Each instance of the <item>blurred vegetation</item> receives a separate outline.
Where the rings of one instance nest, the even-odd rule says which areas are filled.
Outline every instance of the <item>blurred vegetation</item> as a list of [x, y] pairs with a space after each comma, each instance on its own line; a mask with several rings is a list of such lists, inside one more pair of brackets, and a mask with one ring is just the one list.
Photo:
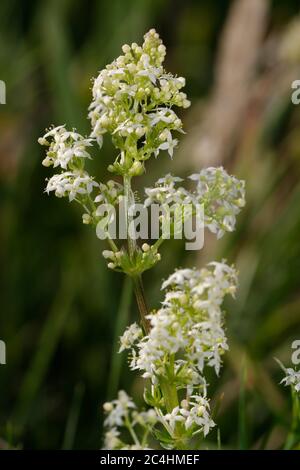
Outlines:
[[[0, 368], [0, 448], [7, 445], [33, 449], [56, 448], [99, 448], [101, 444], [101, 404], [107, 398], [114, 398], [116, 388], [122, 387], [137, 398], [142, 386], [134, 374], [128, 372], [124, 358], [113, 359], [115, 375], [110, 374], [117, 335], [123, 326], [137, 315], [134, 301], [129, 309], [130, 287], [120, 275], [108, 271], [101, 256], [103, 246], [90, 228], [82, 225], [79, 211], [65, 200], [60, 201], [43, 193], [45, 172], [41, 166], [41, 151], [36, 140], [50, 124], [66, 124], [88, 134], [87, 108], [91, 99], [91, 78], [118, 54], [122, 44], [139, 40], [151, 26], [159, 31], [167, 47], [167, 69], [187, 78], [187, 92], [194, 106], [183, 116], [188, 133], [175, 157], [178, 172], [184, 174], [208, 164], [221, 164], [247, 181], [247, 208], [239, 220], [237, 232], [216, 243], [207, 235], [204, 251], [186, 253], [182, 242], [171, 242], [162, 248], [162, 263], [144, 277], [150, 306], [156, 307], [160, 300], [160, 281], [178, 266], [200, 265], [210, 259], [225, 257], [239, 266], [240, 288], [237, 300], [227, 305], [227, 325], [231, 348], [220, 379], [211, 377], [211, 389], [218, 407], [222, 446], [233, 448], [277, 448], [283, 446], [291, 421], [291, 402], [289, 391], [278, 385], [282, 375], [273, 356], [289, 365], [291, 341], [300, 336], [300, 239], [300, 108], [290, 104], [291, 82], [300, 78], [300, 31], [297, 0], [266, 1], [260, 46], [252, 49], [246, 34], [240, 46], [242, 57], [255, 57], [255, 67], [246, 84], [247, 98], [228, 145], [224, 145], [215, 162], [197, 150], [197, 139], [213, 98], [218, 70], [214, 65], [222, 60], [224, 32], [230, 18], [232, 2], [225, 0], [109, 0], [60, 0], [30, 1], [2, 0], [0, 6], [0, 77], [7, 85], [7, 104], [0, 107], [0, 228], [1, 298], [0, 337], [7, 343], [7, 365]], [[113, 150], [107, 141], [102, 151], [95, 155], [91, 168], [100, 180], [107, 177], [106, 168]], [[157, 161], [150, 162], [147, 173], [140, 185], [152, 183], [157, 176], [169, 170], [169, 158], [163, 154]], [[221, 128], [229, 119], [230, 109], [223, 106]], [[242, 61], [237, 59], [230, 73], [238, 76]]]

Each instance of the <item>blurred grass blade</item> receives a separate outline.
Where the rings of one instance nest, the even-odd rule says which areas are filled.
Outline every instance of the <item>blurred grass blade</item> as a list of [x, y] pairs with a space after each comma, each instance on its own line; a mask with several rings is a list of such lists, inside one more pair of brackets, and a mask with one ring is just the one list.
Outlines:
[[65, 450], [71, 450], [74, 445], [74, 441], [78, 424], [79, 415], [83, 397], [84, 391], [84, 386], [81, 382], [75, 387], [71, 406], [66, 426], [64, 438], [62, 448]]
[[124, 359], [124, 355], [118, 354], [118, 346], [119, 338], [122, 334], [128, 324], [130, 307], [132, 298], [132, 282], [130, 278], [126, 276], [123, 283], [122, 293], [119, 307], [116, 320], [115, 332], [113, 345], [112, 358], [110, 373], [108, 381], [107, 398], [109, 400], [115, 397], [119, 386], [121, 370]]
[[76, 283], [75, 279], [76, 273], [76, 269], [74, 269], [74, 260], [72, 257], [72, 247], [70, 253], [66, 256], [64, 265], [69, 267], [63, 274], [63, 278], [61, 282], [61, 288], [50, 311], [47, 319], [43, 327], [37, 349], [20, 388], [19, 400], [14, 411], [14, 415], [15, 419], [19, 424], [24, 425], [28, 419], [32, 406], [42, 384], [50, 364], [63, 331], [67, 317], [70, 311], [76, 289]]
[[247, 370], [246, 361], [244, 357], [241, 372], [240, 388], [239, 403], [239, 450], [246, 450], [248, 447], [248, 432], [247, 426], [246, 403], [246, 392], [247, 374]]
[[221, 437], [221, 433], [220, 428], [218, 428], [217, 433], [217, 449], [220, 450], [222, 449]]

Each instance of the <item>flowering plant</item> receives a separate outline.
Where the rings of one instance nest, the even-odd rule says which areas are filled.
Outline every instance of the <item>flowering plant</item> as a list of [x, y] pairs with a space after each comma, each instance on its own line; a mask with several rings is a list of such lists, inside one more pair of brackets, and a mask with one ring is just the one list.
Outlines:
[[[135, 195], [132, 189], [132, 178], [144, 174], [146, 161], [166, 150], [171, 158], [178, 141], [175, 135], [183, 132], [181, 119], [175, 114], [174, 107], [187, 108], [190, 104], [184, 92], [185, 79], [166, 72], [163, 66], [166, 50], [156, 31], [152, 29], [144, 37], [143, 45], [123, 45], [123, 54], [105, 68], [94, 81], [92, 102], [89, 109], [92, 131], [90, 137], [83, 137], [74, 130], [69, 131], [63, 126], [51, 128], [38, 142], [47, 147], [46, 158], [42, 161], [45, 166], [60, 167], [62, 171], [48, 179], [46, 191], [79, 203], [83, 208], [83, 223], [98, 227], [105, 233], [109, 249], [102, 251], [109, 268], [127, 274], [132, 278], [140, 316], [140, 325], [136, 322], [126, 329], [120, 340], [120, 351], [129, 350], [130, 368], [139, 371], [146, 382], [143, 397], [148, 410], [140, 412], [126, 392], [120, 391], [116, 400], [104, 404], [106, 433], [104, 447], [111, 449], [132, 449], [158, 447], [181, 449], [199, 448], [200, 442], [215, 425], [210, 409], [205, 372], [211, 367], [218, 376], [222, 363], [222, 357], [228, 348], [224, 326], [223, 299], [228, 294], [234, 296], [237, 285], [237, 272], [223, 261], [210, 263], [203, 269], [178, 269], [161, 285], [165, 295], [160, 308], [156, 311], [148, 312], [142, 280], [142, 273], [156, 264], [161, 257], [158, 251], [165, 238], [160, 236], [151, 246], [146, 242], [139, 246], [130, 229]], [[245, 184], [221, 168], [204, 169], [190, 177], [196, 186], [191, 190], [180, 185], [183, 180], [170, 174], [158, 180], [154, 187], [146, 189], [145, 207], [156, 203], [159, 207], [170, 206], [171, 236], [176, 234], [174, 206], [183, 208], [189, 204], [192, 216], [198, 203], [204, 207], [204, 225], [219, 238], [234, 230], [237, 215], [245, 203]], [[108, 166], [108, 171], [122, 179], [122, 183], [116, 180], [100, 183], [88, 174], [84, 166], [91, 157], [88, 150], [96, 141], [101, 148], [105, 133], [109, 134], [118, 153], [115, 161]], [[109, 224], [114, 215], [112, 211], [102, 212], [103, 204], [119, 208], [123, 204], [126, 224], [127, 248], [120, 248], [109, 232]], [[166, 216], [162, 215], [159, 221], [163, 225]]]
[[[285, 449], [290, 449], [299, 450], [300, 446], [300, 380], [300, 371], [297, 365], [290, 367], [286, 368], [278, 359], [276, 359], [281, 368], [285, 374], [284, 378], [282, 379], [280, 383], [290, 387], [291, 391], [292, 407], [292, 420], [289, 433], [287, 437], [285, 445]], [[292, 355], [292, 361], [294, 354], [299, 353], [298, 351]], [[294, 363], [299, 364], [299, 359]], [[296, 339], [295, 343], [300, 343]]]

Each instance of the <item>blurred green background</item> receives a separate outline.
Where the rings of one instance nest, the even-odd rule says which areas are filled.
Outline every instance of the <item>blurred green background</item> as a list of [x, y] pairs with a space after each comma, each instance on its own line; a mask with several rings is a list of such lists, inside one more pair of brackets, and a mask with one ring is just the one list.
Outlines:
[[[300, 261], [300, 108], [291, 104], [291, 82], [300, 78], [300, 21], [298, 15], [299, 1], [236, 0], [184, 0], [60, 0], [30, 1], [2, 0], [0, 6], [0, 77], [7, 85], [7, 105], [0, 105], [0, 236], [1, 296], [0, 337], [7, 345], [7, 364], [0, 367], [0, 447], [12, 446], [35, 449], [72, 448], [97, 448], [101, 447], [103, 400], [115, 398], [116, 388], [124, 388], [138, 400], [142, 383], [127, 367], [126, 358], [114, 354], [119, 327], [138, 317], [134, 301], [128, 311], [122, 307], [130, 300], [130, 288], [121, 275], [108, 271], [101, 254], [104, 247], [91, 228], [82, 225], [80, 208], [44, 194], [45, 179], [50, 174], [41, 166], [42, 150], [36, 140], [50, 124], [73, 126], [82, 134], [88, 133], [87, 108], [91, 100], [91, 78], [118, 55], [122, 44], [134, 41], [139, 43], [147, 30], [155, 26], [167, 47], [166, 68], [185, 77], [192, 107], [182, 115], [187, 133], [172, 162], [164, 155], [149, 163], [146, 175], [137, 183], [140, 188], [153, 183], [158, 176], [170, 171], [184, 176], [205, 166], [222, 164], [232, 173], [247, 180], [247, 207], [238, 219], [237, 231], [218, 242], [207, 234], [204, 250], [199, 253], [185, 251], [181, 241], [167, 243], [162, 249], [162, 262], [144, 277], [150, 307], [159, 306], [161, 280], [179, 266], [201, 266], [209, 260], [226, 258], [237, 265], [240, 272], [240, 287], [237, 300], [227, 304], [227, 330], [231, 347], [220, 378], [210, 377], [212, 401], [220, 404], [217, 420], [221, 427], [222, 446], [232, 448], [279, 448], [288, 432], [291, 409], [289, 391], [278, 385], [282, 374], [273, 358], [277, 357], [289, 365], [291, 341], [300, 337], [300, 294], [299, 283]], [[95, 153], [90, 169], [101, 181], [108, 178], [106, 167], [115, 154], [107, 138], [103, 149]]]

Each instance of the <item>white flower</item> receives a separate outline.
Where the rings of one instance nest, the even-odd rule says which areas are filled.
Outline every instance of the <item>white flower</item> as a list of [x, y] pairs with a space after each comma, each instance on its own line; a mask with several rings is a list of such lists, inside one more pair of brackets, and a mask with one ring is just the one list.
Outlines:
[[118, 399], [113, 400], [111, 403], [112, 406], [109, 411], [107, 417], [104, 422], [105, 426], [112, 428], [116, 426], [121, 426], [124, 424], [124, 420], [128, 413], [129, 409], [135, 409], [136, 407], [131, 398], [127, 395], [125, 391], [122, 390], [118, 392]]
[[298, 371], [292, 368], [285, 368], [282, 366], [286, 374], [286, 377], [283, 378], [281, 382], [282, 383], [287, 386], [292, 386], [296, 392], [300, 392], [300, 371]]
[[86, 150], [86, 148], [92, 145], [93, 138], [85, 138], [73, 130], [74, 131], [67, 131], [64, 126], [59, 126], [49, 130], [43, 137], [38, 139], [39, 143], [48, 147], [46, 158], [42, 161], [44, 166], [49, 166], [53, 165], [54, 168], [58, 166], [66, 170], [71, 162], [75, 159], [87, 158], [91, 158], [89, 154]]
[[104, 440], [103, 450], [113, 450], [117, 448], [122, 444], [119, 438], [120, 434], [120, 432], [114, 427], [105, 433]]
[[[114, 400], [111, 402], [104, 403], [103, 407], [107, 416], [104, 422], [104, 426], [109, 429], [105, 434], [103, 449], [117, 449], [136, 450], [144, 448], [146, 449], [150, 449], [142, 438], [140, 444], [138, 439], [139, 431], [143, 432], [144, 436], [148, 435], [156, 424], [161, 421], [161, 416], [158, 415], [155, 409], [151, 408], [146, 411], [139, 412], [131, 398], [122, 390], [118, 392], [118, 399]], [[131, 434], [135, 436], [134, 440], [135, 444], [133, 445], [128, 445], [119, 440], [120, 432], [118, 428], [123, 428], [130, 429]]]
[[132, 414], [133, 422], [132, 420], [133, 427], [137, 424], [139, 424], [145, 427], [149, 424], [152, 428], [160, 419], [156, 412], [153, 408], [152, 408], [142, 412], [134, 411]]
[[119, 183], [113, 180], [109, 180], [106, 184], [102, 183], [99, 184], [99, 194], [95, 197], [94, 202], [100, 204], [108, 204], [115, 205], [119, 202], [124, 191], [123, 190], [123, 186]]
[[181, 414], [186, 418], [185, 425], [186, 429], [191, 429], [194, 425], [198, 428], [196, 432], [203, 432], [204, 437], [208, 434], [212, 427], [216, 426], [214, 422], [210, 417], [209, 410], [209, 402], [205, 397], [197, 395], [193, 395], [189, 404], [190, 409], [181, 409]]
[[190, 332], [190, 344], [187, 356], [190, 362], [195, 365], [197, 369], [201, 372], [203, 371], [205, 365], [214, 368], [217, 375], [218, 375], [222, 364], [221, 356], [228, 348], [227, 339], [224, 331], [221, 325], [221, 317], [218, 322], [213, 320], [199, 323], [193, 327]]
[[198, 274], [199, 273], [195, 270], [187, 269], [180, 269], [182, 270], [177, 270], [171, 275], [169, 277], [166, 281], [164, 281], [162, 285], [162, 289], [165, 289], [170, 286], [175, 286], [182, 287], [184, 286], [186, 282], [193, 283], [193, 282]]
[[124, 351], [123, 350], [131, 348], [131, 347], [142, 335], [142, 329], [135, 323], [134, 323], [128, 327], [120, 338], [120, 343], [121, 345], [119, 351], [120, 352]]
[[[172, 135], [170, 131], [166, 129], [164, 132], [160, 134], [160, 136], [159, 136], [161, 140], [165, 140], [158, 146], [158, 150], [167, 150], [171, 158], [173, 157], [174, 148], [177, 146], [178, 142], [178, 140], [172, 138]], [[162, 134], [163, 134], [163, 138], [162, 135]]]
[[181, 407], [177, 406], [172, 411], [163, 416], [163, 420], [167, 422], [173, 433], [177, 423], [180, 422], [184, 423], [186, 430], [192, 430], [194, 435], [202, 432], [205, 437], [215, 425], [214, 421], [210, 418], [210, 410], [209, 403], [205, 396], [193, 395], [188, 400], [184, 400], [181, 403]]
[[177, 407], [174, 408], [171, 413], [168, 413], [163, 417], [170, 427], [173, 433], [177, 422], [182, 422], [184, 421], [184, 417], [181, 414], [181, 410], [178, 405]]
[[78, 196], [89, 195], [98, 184], [85, 172], [72, 172], [68, 171], [63, 173], [52, 176], [48, 181], [45, 191], [49, 194], [49, 192], [54, 191], [57, 197], [63, 197], [68, 196], [70, 201], [75, 200]]
[[162, 205], [166, 204], [171, 207], [174, 204], [187, 204], [192, 202], [192, 198], [188, 191], [181, 187], [177, 187], [177, 183], [183, 181], [181, 178], [170, 175], [172, 174], [168, 174], [164, 177], [159, 179], [155, 184], [155, 188], [146, 188], [145, 191], [146, 195], [148, 196], [144, 203], [145, 207], [149, 207], [152, 203], [156, 203]]

